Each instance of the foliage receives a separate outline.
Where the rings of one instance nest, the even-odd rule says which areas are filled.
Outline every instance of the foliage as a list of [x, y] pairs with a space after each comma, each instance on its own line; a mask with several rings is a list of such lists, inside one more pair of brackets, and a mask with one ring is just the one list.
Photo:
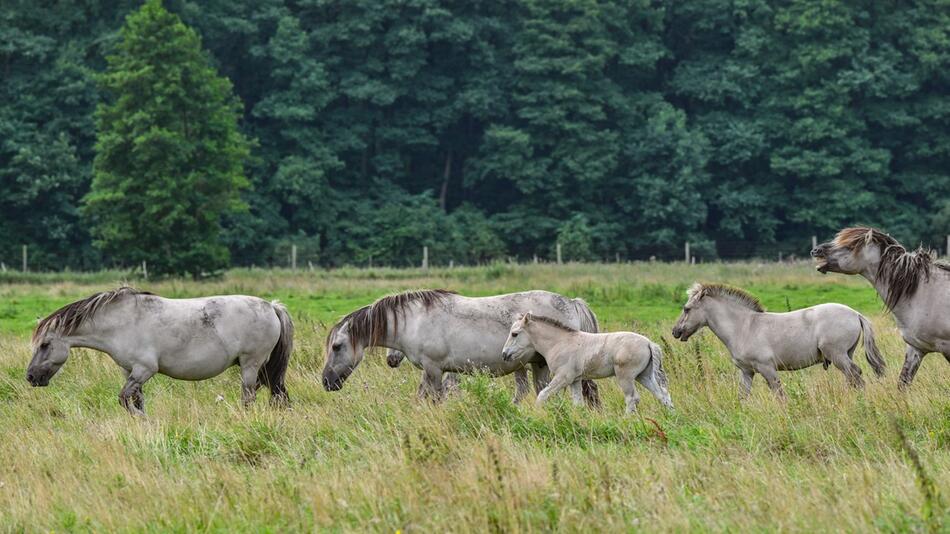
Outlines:
[[[227, 246], [233, 265], [284, 264], [290, 241], [306, 247], [320, 264], [419, 263], [421, 246], [428, 245], [434, 262], [476, 262], [508, 257], [552, 259], [559, 233], [582, 217], [590, 234], [583, 258], [679, 258], [685, 240], [705, 259], [807, 254], [812, 234], [823, 240], [845, 224], [877, 224], [904, 241], [942, 246], [949, 227], [939, 212], [950, 192], [950, 12], [941, 1], [881, 2], [692, 0], [677, 2], [586, 0], [577, 1], [331, 0], [322, 2], [166, 0], [166, 7], [200, 35], [214, 68], [229, 80], [244, 106], [239, 127], [244, 137], [257, 140], [248, 159], [221, 150], [219, 168], [242, 164], [250, 186], [240, 193], [247, 211], [212, 216], [206, 233], [175, 242], [201, 241], [194, 254], [221, 263]], [[93, 1], [50, 5], [11, 0], [0, 14], [0, 223], [0, 260], [12, 266], [27, 243], [36, 268], [91, 268], [146, 259], [142, 253], [117, 256], [142, 229], [103, 206], [86, 212], [123, 221], [107, 231], [120, 246], [99, 253], [77, 208], [93, 182], [95, 104], [118, 105], [110, 88], [95, 85], [122, 21], [138, 3]], [[117, 108], [116, 122], [139, 122], [131, 108]], [[164, 237], [141, 234], [152, 250]], [[162, 253], [147, 258], [158, 267]], [[123, 189], [100, 179], [113, 192]]]
[[152, 272], [199, 275], [228, 266], [228, 251], [219, 241], [221, 215], [241, 208], [236, 192], [247, 185], [242, 166], [248, 155], [248, 144], [236, 127], [241, 105], [232, 95], [230, 82], [216, 75], [202, 51], [198, 35], [183, 24], [177, 16], [165, 10], [158, 0], [150, 0], [127, 18], [115, 54], [108, 56], [108, 69], [99, 79], [111, 101], [100, 105], [96, 113], [98, 135], [93, 179], [89, 193], [84, 200], [84, 213], [90, 221], [95, 242], [110, 261], [132, 265], [148, 260]]

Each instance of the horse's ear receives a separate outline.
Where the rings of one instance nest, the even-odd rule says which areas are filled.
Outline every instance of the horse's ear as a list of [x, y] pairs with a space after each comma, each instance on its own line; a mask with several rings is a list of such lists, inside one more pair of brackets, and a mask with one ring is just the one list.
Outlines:
[[531, 319], [532, 317], [532, 313], [529, 311], [524, 314], [522, 319], [524, 323], [528, 323]]

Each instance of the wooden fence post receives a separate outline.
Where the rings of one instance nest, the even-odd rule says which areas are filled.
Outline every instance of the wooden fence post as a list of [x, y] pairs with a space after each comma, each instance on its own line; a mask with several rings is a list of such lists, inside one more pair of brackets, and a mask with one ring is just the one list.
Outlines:
[[291, 251], [291, 266], [292, 270], [296, 270], [297, 268], [297, 248], [296, 244], [292, 244]]
[[685, 261], [688, 265], [690, 262], [690, 257], [691, 259], [690, 250], [690, 245], [688, 241], [685, 244]]
[[423, 246], [423, 250], [422, 269], [427, 271], [428, 267], [428, 248], [427, 246]]
[[28, 249], [27, 245], [22, 245], [22, 271], [27, 273], [28, 269]]
[[556, 259], [558, 265], [562, 264], [562, 248], [560, 242], [556, 243]]

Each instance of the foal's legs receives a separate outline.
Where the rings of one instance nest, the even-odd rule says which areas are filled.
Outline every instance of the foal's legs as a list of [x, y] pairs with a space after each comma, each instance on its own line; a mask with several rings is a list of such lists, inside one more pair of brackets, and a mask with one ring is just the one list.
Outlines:
[[514, 398], [513, 399], [513, 403], [517, 404], [526, 396], [529, 391], [529, 383], [526, 368], [522, 367], [514, 372], [516, 389]]
[[923, 351], [912, 346], [908, 345], [905, 354], [905, 361], [900, 376], [898, 385], [901, 390], [908, 388], [913, 380], [918, 370], [924, 355]]
[[136, 364], [127, 375], [126, 383], [120, 392], [119, 397], [120, 404], [133, 415], [145, 415], [144, 408], [144, 396], [142, 392], [142, 387], [146, 381], [152, 377], [158, 370], [142, 364]]
[[561, 373], [556, 373], [550, 382], [538, 395], [536, 400], [536, 404], [539, 405], [543, 404], [549, 397], [575, 381], [577, 377], [571, 376], [566, 372], [562, 371]]
[[740, 369], [740, 376], [739, 397], [743, 400], [748, 398], [751, 393], [751, 389], [755, 372], [753, 369]]
[[786, 398], [782, 385], [779, 379], [777, 370], [773, 367], [764, 365], [756, 368], [757, 372], [762, 375], [767, 382], [774, 395], [781, 400], [785, 400]]

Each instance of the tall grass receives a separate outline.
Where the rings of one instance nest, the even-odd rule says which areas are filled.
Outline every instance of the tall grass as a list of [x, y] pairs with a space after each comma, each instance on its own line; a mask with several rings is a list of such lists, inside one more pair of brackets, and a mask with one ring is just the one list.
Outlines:
[[[946, 530], [950, 516], [939, 500], [950, 482], [950, 368], [942, 358], [927, 357], [912, 389], [903, 395], [895, 388], [903, 346], [894, 324], [863, 281], [815, 274], [807, 265], [728, 264], [695, 266], [643, 265], [501, 266], [428, 271], [344, 270], [325, 272], [231, 271], [219, 280], [200, 282], [168, 280], [141, 286], [161, 294], [181, 296], [220, 293], [251, 293], [287, 301], [297, 321], [297, 346], [288, 375], [294, 407], [276, 411], [260, 400], [251, 410], [242, 410], [236, 370], [209, 381], [190, 383], [156, 377], [145, 386], [149, 418], [137, 421], [124, 414], [116, 399], [123, 380], [116, 366], [104, 355], [79, 349], [47, 388], [31, 389], [23, 378], [32, 319], [67, 301], [114, 285], [114, 279], [0, 285], [0, 528], [6, 531], [313, 531], [594, 531], [883, 531]], [[638, 415], [623, 417], [623, 397], [613, 380], [600, 381], [605, 406], [593, 413], [559, 397], [540, 410], [530, 403], [512, 405], [512, 378], [468, 377], [443, 404], [432, 405], [414, 398], [420, 373], [406, 364], [394, 371], [384, 365], [379, 353], [368, 356], [339, 393], [320, 389], [323, 335], [339, 315], [380, 295], [409, 287], [447, 287], [474, 295], [539, 287], [587, 298], [608, 330], [633, 327], [662, 344], [676, 412], [669, 413], [645, 394]], [[752, 287], [771, 309], [797, 308], [825, 300], [841, 300], [871, 315], [890, 369], [885, 380], [869, 379], [865, 391], [850, 390], [840, 372], [819, 367], [782, 375], [789, 401], [782, 405], [757, 379], [750, 400], [739, 403], [737, 375], [722, 344], [706, 331], [687, 343], [670, 342], [668, 332], [689, 283], [698, 278]], [[856, 361], [871, 376], [858, 350]], [[901, 438], [892, 421], [899, 418]]]

